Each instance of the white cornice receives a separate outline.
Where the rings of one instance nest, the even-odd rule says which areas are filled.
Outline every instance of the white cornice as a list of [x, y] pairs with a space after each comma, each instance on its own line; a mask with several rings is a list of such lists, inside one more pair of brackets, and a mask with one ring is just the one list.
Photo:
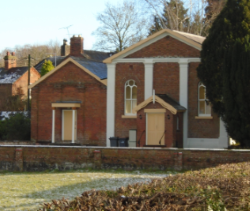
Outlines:
[[176, 58], [168, 57], [166, 58], [132, 58], [116, 59], [112, 62], [115, 63], [142, 63], [146, 64], [157, 63], [165, 63], [169, 62], [184, 63], [199, 62], [202, 60], [199, 58]]

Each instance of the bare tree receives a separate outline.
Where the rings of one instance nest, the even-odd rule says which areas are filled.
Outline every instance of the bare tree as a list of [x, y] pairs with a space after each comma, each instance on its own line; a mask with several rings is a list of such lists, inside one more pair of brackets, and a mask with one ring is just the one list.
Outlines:
[[97, 41], [94, 45], [94, 48], [106, 51], [120, 51], [145, 38], [146, 34], [147, 27], [146, 20], [138, 13], [135, 2], [125, 1], [123, 3], [116, 6], [112, 5], [108, 3], [106, 5], [106, 9], [101, 13], [97, 14], [97, 20], [102, 24], [93, 34], [97, 37]]
[[[213, 22], [223, 8], [226, 0], [190, 0], [185, 2], [185, 7], [188, 11], [188, 16], [181, 16], [181, 9], [183, 5], [181, 4], [181, 0], [169, 0], [171, 1], [163, 0], [140, 0], [147, 4], [148, 8], [150, 8], [160, 22], [160, 26], [163, 28], [170, 28], [168, 29], [183, 31], [199, 35], [206, 36]], [[170, 21], [171, 22], [166, 22], [166, 16]], [[162, 11], [166, 11], [163, 16]], [[169, 3], [174, 2], [171, 4]]]
[[16, 46], [13, 48], [7, 48], [1, 51], [0, 54], [0, 67], [4, 67], [4, 61], [3, 59], [6, 54], [7, 51], [14, 52], [15, 52], [17, 59], [17, 66], [27, 66], [28, 64], [27, 56], [30, 54], [33, 59], [34, 57], [34, 60], [31, 60], [31, 65], [35, 65], [37, 63], [41, 60], [50, 56], [55, 56], [55, 55], [59, 56], [60, 54], [60, 45], [58, 41], [54, 41], [52, 40], [47, 43], [48, 44], [40, 45], [31, 45], [27, 44], [23, 46]]

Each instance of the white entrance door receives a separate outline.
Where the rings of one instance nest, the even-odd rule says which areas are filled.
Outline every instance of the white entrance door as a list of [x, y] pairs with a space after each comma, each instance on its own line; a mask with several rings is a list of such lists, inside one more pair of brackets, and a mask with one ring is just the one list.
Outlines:
[[164, 145], [165, 143], [165, 133], [164, 135], [165, 127], [165, 113], [148, 113], [147, 116], [147, 145]]
[[[73, 140], [72, 139], [72, 118], [73, 110], [63, 110], [63, 116], [62, 114], [63, 119], [62, 124], [62, 140], [67, 141]], [[77, 112], [75, 109], [75, 116], [74, 120], [75, 118], [74, 136], [74, 140], [78, 139], [77, 138]]]

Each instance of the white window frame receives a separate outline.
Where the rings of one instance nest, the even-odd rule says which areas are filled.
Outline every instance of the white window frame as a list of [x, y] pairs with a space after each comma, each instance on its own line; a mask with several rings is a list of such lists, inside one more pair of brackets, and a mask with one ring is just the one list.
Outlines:
[[[210, 101], [206, 98], [206, 86], [201, 82], [199, 82], [198, 87], [198, 116], [209, 116], [209, 117], [211, 116], [211, 112], [212, 108], [211, 109], [211, 104], [209, 104], [210, 108], [210, 113], [207, 113], [206, 110], [206, 105], [204, 109], [205, 111], [205, 113], [203, 114], [200, 113], [200, 102], [205, 102], [205, 104]], [[204, 87], [205, 91], [204, 95], [204, 99], [200, 99], [200, 87]]]
[[[131, 80], [127, 80], [125, 83], [124, 88], [124, 112], [125, 116], [136, 116], [136, 113], [126, 113], [126, 101], [129, 100], [131, 101], [131, 112], [133, 109], [133, 103], [132, 103], [134, 99], [132, 97], [132, 88], [135, 87], [136, 87], [137, 90], [137, 86], [136, 83], [133, 79], [129, 79]], [[130, 99], [126, 99], [126, 93], [127, 95], [126, 90], [128, 89], [125, 89], [129, 86], [130, 88]], [[134, 85], [133, 86], [129, 85], [129, 82], [132, 81], [134, 82]], [[136, 103], [135, 107], [137, 105], [137, 101], [138, 93], [136, 95]]]

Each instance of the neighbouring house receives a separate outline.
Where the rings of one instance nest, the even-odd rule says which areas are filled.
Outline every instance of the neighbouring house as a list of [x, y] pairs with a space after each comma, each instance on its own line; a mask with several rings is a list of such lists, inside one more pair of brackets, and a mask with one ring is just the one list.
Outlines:
[[[65, 143], [75, 143], [83, 145], [91, 145], [106, 146], [106, 95], [107, 73], [107, 67], [102, 61], [110, 56], [110, 53], [94, 51], [83, 50], [83, 38], [74, 36], [70, 42], [70, 52], [67, 52], [68, 47], [65, 42], [61, 49], [63, 54], [60, 58], [60, 61], [54, 69], [42, 77], [35, 83], [30, 86], [32, 90], [31, 125], [31, 138], [38, 142], [51, 142], [56, 144]], [[62, 48], [67, 47], [65, 51]]]
[[128, 137], [132, 140], [136, 141], [136, 146], [151, 146], [195, 148], [224, 148], [228, 147], [228, 137], [223, 123], [217, 115], [212, 111], [211, 106], [206, 98], [206, 87], [198, 80], [196, 69], [200, 62], [200, 53], [204, 37], [182, 32], [166, 29], [152, 35], [146, 39], [104, 60], [107, 65], [108, 76], [107, 89], [107, 130], [106, 145], [110, 146], [109, 137]]
[[[21, 92], [22, 92], [23, 96], [23, 98], [27, 97], [28, 87], [28, 68], [27, 66], [23, 67], [17, 67], [16, 64], [17, 59], [14, 52], [10, 53], [11, 52], [7, 52], [6, 56], [4, 58], [5, 66], [4, 68], [0, 68], [0, 111], [7, 110], [6, 105], [8, 98]], [[30, 83], [34, 83], [36, 81], [40, 78], [40, 74], [34, 67], [30, 67]]]

